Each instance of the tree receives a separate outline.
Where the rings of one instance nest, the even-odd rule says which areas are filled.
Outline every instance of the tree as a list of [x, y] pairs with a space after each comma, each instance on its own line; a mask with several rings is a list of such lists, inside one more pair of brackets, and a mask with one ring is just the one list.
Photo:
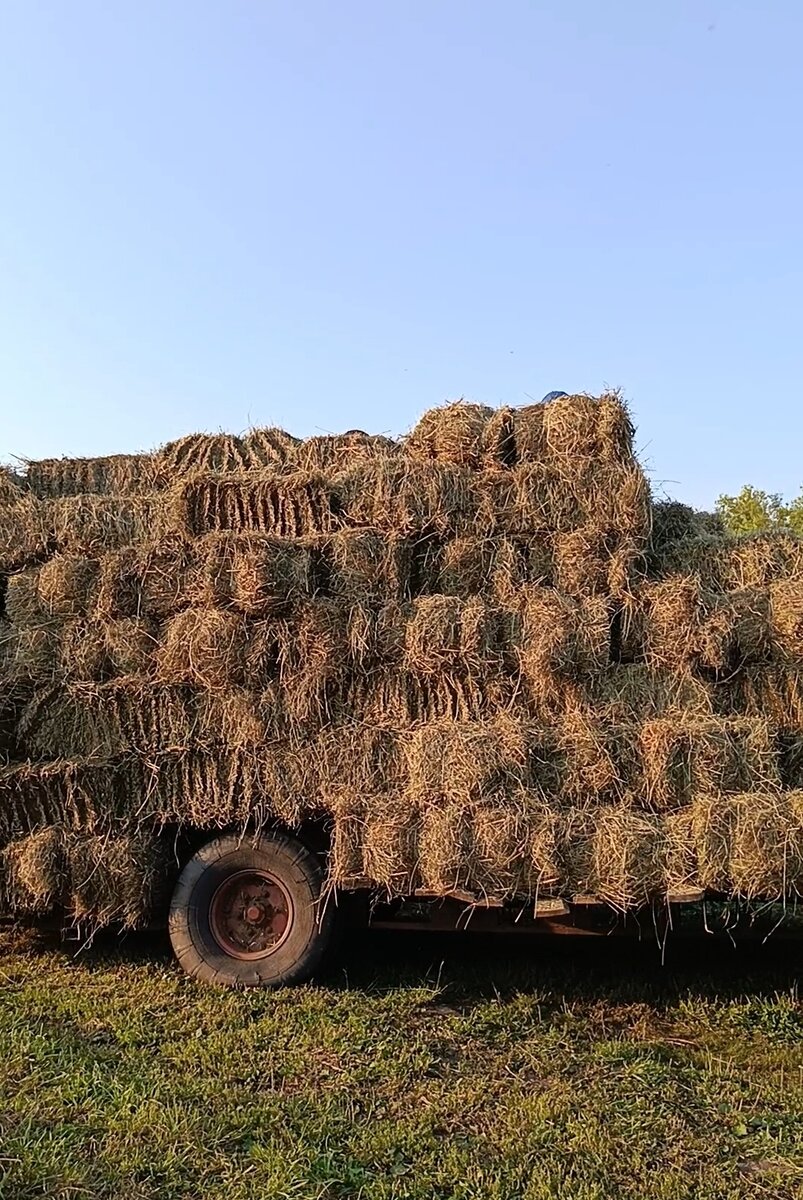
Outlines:
[[720, 496], [717, 502], [717, 510], [729, 534], [740, 535], [770, 532], [786, 532], [803, 537], [803, 491], [798, 497], [787, 504], [779, 494], [771, 493], [746, 485], [737, 496]]

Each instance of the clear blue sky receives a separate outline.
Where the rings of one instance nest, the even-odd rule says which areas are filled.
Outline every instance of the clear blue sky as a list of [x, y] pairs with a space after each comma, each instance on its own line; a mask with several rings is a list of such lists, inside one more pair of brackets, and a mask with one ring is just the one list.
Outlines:
[[746, 481], [795, 494], [803, 483], [803, 235], [803, 5], [796, 0], [496, 0], [158, 0], [5, 0], [0, 9], [0, 457], [137, 450], [196, 428], [241, 430], [251, 423], [279, 423], [301, 434], [355, 427], [400, 433], [427, 407], [458, 396], [515, 405], [554, 389], [594, 391], [620, 385], [633, 405], [646, 464], [679, 497], [702, 506]]

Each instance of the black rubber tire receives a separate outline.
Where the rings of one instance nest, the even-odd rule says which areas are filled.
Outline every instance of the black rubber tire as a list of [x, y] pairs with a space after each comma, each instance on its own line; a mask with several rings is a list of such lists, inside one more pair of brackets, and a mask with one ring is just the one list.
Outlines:
[[[246, 840], [230, 835], [221, 836], [203, 846], [184, 866], [174, 890], [169, 913], [169, 936], [178, 962], [195, 980], [230, 987], [276, 987], [300, 983], [312, 977], [333, 941], [336, 911], [333, 896], [327, 904], [321, 898], [323, 871], [318, 858], [296, 838], [280, 832], [262, 834], [255, 840]], [[223, 949], [214, 936], [210, 925], [210, 905], [218, 887], [232, 874], [245, 870], [266, 870], [281, 882], [292, 899], [293, 915], [290, 931], [275, 951], [260, 959], [241, 960]]]

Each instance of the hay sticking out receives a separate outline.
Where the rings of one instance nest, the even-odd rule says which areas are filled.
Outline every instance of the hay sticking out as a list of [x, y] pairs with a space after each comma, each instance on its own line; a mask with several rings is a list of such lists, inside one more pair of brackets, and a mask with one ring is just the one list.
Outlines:
[[158, 539], [169, 529], [171, 514], [159, 496], [153, 495], [114, 496], [110, 495], [77, 495], [50, 501], [45, 511], [49, 524], [48, 536], [56, 547], [64, 553], [93, 556]]
[[427, 411], [407, 438], [404, 451], [412, 458], [427, 461], [435, 461], [476, 469], [484, 465], [486, 460], [486, 432], [495, 411], [487, 406], [460, 401]]
[[343, 530], [328, 540], [320, 552], [325, 568], [324, 584], [334, 595], [355, 604], [364, 602], [378, 604], [400, 601], [409, 593], [413, 559], [413, 547], [409, 540], [386, 535], [374, 530]]
[[161, 840], [144, 832], [133, 834], [75, 835], [67, 839], [66, 847], [70, 876], [68, 907], [73, 920], [100, 927], [117, 921], [129, 929], [146, 925], [165, 898], [171, 871], [170, 849]]
[[607, 667], [610, 655], [610, 621], [606, 600], [596, 597], [583, 600], [574, 600], [554, 590], [545, 588], [530, 588], [521, 597], [521, 633], [517, 651], [522, 678], [532, 699], [540, 709], [566, 697], [566, 683], [581, 677], [590, 677]]
[[242, 441], [247, 460], [252, 469], [276, 468], [292, 464], [295, 460], [300, 440], [280, 429], [272, 427], [260, 427], [248, 431]]
[[100, 562], [94, 558], [56, 556], [41, 566], [38, 575], [38, 591], [42, 607], [49, 614], [61, 617], [88, 616], [91, 612], [96, 599], [100, 570]]
[[435, 532], [443, 537], [458, 532], [472, 532], [478, 519], [480, 496], [476, 479], [471, 471], [451, 465], [421, 462], [401, 456], [360, 464], [335, 477], [344, 525], [374, 528], [401, 536]]
[[171, 480], [179, 477], [201, 472], [223, 474], [235, 474], [248, 469], [252, 462], [247, 446], [238, 436], [222, 434], [193, 434], [166, 444], [154, 457], [158, 473]]
[[396, 457], [400, 452], [400, 444], [383, 435], [369, 435], [359, 430], [339, 435], [325, 435], [308, 438], [299, 445], [295, 452], [295, 465], [301, 471], [340, 472], [358, 463]]
[[97, 611], [104, 618], [143, 618], [158, 620], [168, 617], [187, 604], [193, 579], [194, 562], [190, 548], [181, 538], [173, 537], [145, 546], [135, 547], [105, 555], [102, 561], [97, 600]]
[[131, 455], [122, 454], [92, 458], [66, 458], [32, 461], [27, 464], [26, 482], [35, 496], [47, 499], [93, 494], [127, 495], [139, 492], [149, 492], [159, 486], [158, 464], [151, 454]]
[[405, 638], [405, 664], [408, 670], [423, 676], [435, 676], [445, 672], [463, 672], [468, 676], [483, 677], [501, 670], [510, 638], [510, 622], [502, 611], [487, 605], [479, 596], [463, 601], [455, 597], [435, 595], [418, 599], [412, 603]]
[[262, 533], [282, 538], [299, 538], [334, 532], [341, 524], [338, 497], [334, 487], [325, 476], [315, 473], [295, 471], [284, 475], [275, 472], [238, 476], [206, 474], [192, 476], [178, 489], [173, 516], [178, 528], [191, 537], [216, 532]]
[[665, 833], [660, 823], [626, 805], [605, 805], [594, 813], [593, 830], [591, 887], [584, 889], [622, 912], [647, 903], [666, 888], [666, 856]]
[[67, 868], [62, 831], [56, 827], [46, 827], [36, 832], [13, 841], [7, 845], [2, 853], [3, 863], [8, 874], [7, 897], [12, 910], [26, 912], [45, 913], [63, 900], [67, 882]]
[[580, 395], [560, 397], [545, 404], [542, 418], [544, 441], [547, 453], [555, 462], [571, 464], [576, 468], [583, 462], [631, 462], [633, 458], [633, 445], [634, 429], [626, 407], [618, 395], [610, 393], [598, 398]]
[[552, 548], [552, 539], [547, 536], [536, 536], [527, 538], [494, 538], [493, 562], [490, 572], [491, 591], [500, 603], [511, 609], [516, 608], [523, 594], [532, 588], [551, 587], [554, 581], [554, 562]]
[[448, 596], [455, 596], [465, 599], [485, 591], [492, 574], [496, 545], [493, 539], [469, 536], [451, 538], [442, 547], [437, 591]]
[[10, 573], [40, 561], [53, 548], [53, 533], [48, 506], [30, 494], [26, 494], [11, 504], [0, 504], [0, 572]]
[[643, 766], [644, 802], [657, 812], [689, 803], [698, 794], [721, 794], [777, 788], [780, 784], [778, 755], [766, 721], [758, 719], [741, 719], [696, 721], [685, 717], [657, 719], [645, 722], [639, 736]]
[[612, 730], [582, 708], [572, 708], [559, 720], [557, 744], [564, 760], [563, 796], [569, 800], [579, 801], [592, 799], [596, 802], [623, 794], [632, 778], [632, 765], [627, 754], [630, 730], [620, 731], [621, 737], [617, 740]]
[[487, 722], [442, 721], [420, 726], [405, 736], [403, 747], [407, 771], [408, 788], [411, 795], [422, 801], [441, 798], [461, 802], [507, 789], [526, 789], [531, 782], [533, 738], [527, 726], [513, 717], [502, 714]]
[[556, 811], [531, 794], [520, 792], [480, 802], [472, 806], [470, 835], [468, 841], [468, 884], [471, 891], [493, 898], [526, 897], [551, 894], [561, 881], [557, 852], [557, 836], [558, 820]]
[[27, 489], [26, 482], [12, 467], [0, 465], [0, 508], [13, 506], [24, 494]]
[[774, 648], [779, 658], [785, 662], [803, 666], [803, 585], [800, 580], [792, 579], [772, 584], [769, 590], [772, 619], [772, 628]]
[[[655, 717], [671, 715], [694, 717], [711, 717], [715, 711], [713, 691], [711, 687], [687, 674], [677, 674], [664, 669], [654, 669], [642, 663], [615, 665], [590, 680], [587, 689], [589, 701], [599, 715], [612, 725], [621, 724], [629, 725]], [[743, 715], [759, 716], [758, 711]]]
[[49, 622], [49, 617], [40, 597], [39, 588], [39, 568], [33, 568], [11, 576], [6, 582], [5, 607], [5, 615], [15, 626], [32, 627]]
[[207, 535], [199, 541], [196, 552], [198, 571], [191, 588], [199, 604], [217, 607], [232, 608], [251, 616], [264, 616], [281, 613], [289, 609], [293, 603], [309, 595], [311, 564], [309, 550], [295, 543], [257, 534], [220, 533]]
[[163, 645], [158, 654], [158, 672], [162, 681], [169, 683], [190, 683], [211, 688], [245, 686], [245, 654], [247, 633], [244, 620], [241, 616], [220, 610], [192, 608], [179, 613], [168, 622]]

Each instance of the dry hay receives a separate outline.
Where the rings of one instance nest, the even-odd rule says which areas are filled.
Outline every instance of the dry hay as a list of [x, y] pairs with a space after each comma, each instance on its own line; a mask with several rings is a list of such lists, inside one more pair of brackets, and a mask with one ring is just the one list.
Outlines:
[[304, 440], [296, 449], [294, 459], [297, 469], [304, 471], [321, 472], [339, 472], [361, 462], [392, 458], [400, 453], [400, 444], [383, 435], [372, 435], [356, 430], [344, 434], [315, 436]]
[[565, 683], [592, 676], [607, 667], [610, 656], [610, 618], [606, 599], [599, 597], [575, 600], [549, 588], [529, 588], [521, 596], [521, 632], [517, 651], [521, 675], [531, 699], [539, 709], [564, 700], [566, 693]]
[[175, 615], [166, 625], [164, 642], [157, 656], [159, 677], [163, 682], [196, 684], [212, 689], [246, 685], [245, 662], [247, 632], [244, 618], [240, 615], [216, 609], [190, 608]]
[[447, 596], [455, 596], [464, 599], [484, 593], [488, 590], [495, 573], [494, 565], [498, 550], [498, 544], [494, 538], [466, 535], [449, 539], [443, 545], [439, 556], [437, 574], [437, 586], [431, 589]]
[[777, 741], [782, 788], [791, 791], [803, 791], [803, 732], [778, 734]]
[[[490, 584], [493, 595], [505, 606], [515, 608], [523, 592], [533, 587], [550, 587], [554, 582], [554, 561], [552, 549], [552, 539], [546, 535], [514, 538], [502, 537], [493, 539], [492, 565], [490, 569]], [[489, 545], [487, 540], [482, 545]]]
[[470, 814], [471, 825], [468, 846], [468, 882], [470, 890], [493, 898], [530, 897], [552, 893], [560, 884], [560, 868], [557, 851], [558, 813], [538, 797], [525, 792], [521, 792], [484, 800], [473, 805]]
[[[715, 709], [712, 687], [688, 674], [653, 668], [641, 663], [610, 666], [606, 671], [589, 680], [586, 690], [588, 701], [598, 715], [612, 725], [623, 723], [628, 725], [655, 717], [672, 715], [694, 717], [713, 716]], [[758, 712], [743, 715], [760, 715]]]
[[6, 581], [5, 608], [5, 617], [15, 625], [22, 627], [33, 627], [49, 622], [51, 618], [43, 605], [39, 590], [39, 568], [31, 568], [10, 576]]
[[448, 464], [425, 463], [401, 456], [360, 464], [336, 476], [335, 481], [343, 525], [376, 528], [402, 537], [427, 532], [447, 536], [454, 533], [472, 532], [479, 521], [481, 495], [476, 477], [471, 471]]
[[257, 751], [252, 747], [236, 750], [207, 752], [201, 751], [157, 756], [152, 765], [152, 774], [143, 803], [143, 811], [164, 822], [199, 829], [215, 829], [233, 825], [258, 829], [275, 820], [294, 825], [317, 810], [306, 747], [276, 742]]
[[33, 493], [40, 498], [51, 499], [89, 494], [127, 495], [138, 492], [150, 492], [159, 485], [157, 462], [151, 454], [129, 455], [120, 454], [93, 458], [66, 458], [32, 461], [27, 463], [27, 483]]
[[7, 871], [6, 898], [12, 911], [46, 913], [63, 899], [67, 881], [67, 866], [65, 858], [63, 832], [57, 827], [48, 826], [9, 843], [2, 852], [3, 864]]
[[365, 799], [365, 819], [362, 831], [362, 872], [372, 885], [383, 889], [388, 895], [409, 895], [420, 885], [420, 878], [418, 866], [419, 852], [420, 819], [418, 814], [410, 811], [403, 797], [390, 794], [368, 795]]
[[290, 473], [263, 472], [245, 476], [205, 474], [192, 476], [178, 488], [173, 498], [172, 517], [176, 527], [192, 537], [215, 532], [261, 533], [283, 538], [299, 538], [334, 532], [342, 524], [339, 514], [339, 499], [334, 488], [324, 476], [310, 472], [294, 471]]
[[618, 798], [626, 792], [635, 774], [634, 754], [632, 748], [632, 729], [608, 725], [586, 710], [572, 707], [560, 718], [557, 727], [557, 746], [562, 758], [562, 778], [561, 795], [568, 801], [592, 800], [597, 803], [607, 799]]
[[766, 720], [742, 718], [696, 720], [680, 715], [676, 718], [660, 718], [645, 722], [638, 734], [643, 766], [643, 802], [653, 810], [665, 810], [689, 803], [696, 795], [729, 793], [769, 789], [780, 786], [778, 754]]
[[632, 462], [634, 428], [625, 404], [617, 394], [609, 393], [598, 398], [582, 395], [559, 397], [543, 405], [542, 422], [545, 451], [553, 461], [571, 469], [585, 462]]
[[704, 598], [699, 578], [694, 575], [676, 575], [646, 587], [644, 594], [647, 609], [646, 628], [646, 654], [649, 665], [657, 669], [664, 668], [678, 672], [691, 667], [699, 653], [699, 631], [705, 616]]
[[483, 474], [481, 483], [479, 524], [483, 530], [520, 537], [531, 537], [536, 534], [549, 535], [558, 532], [569, 532], [584, 524], [589, 518], [584, 482], [579, 476], [566, 477], [553, 467], [539, 462], [502, 469], [488, 470]]
[[405, 453], [415, 460], [445, 463], [475, 469], [493, 465], [512, 465], [515, 455], [512, 410], [503, 408], [497, 410], [483, 405], [461, 401], [426, 411], [403, 444]]
[[416, 599], [410, 606], [405, 635], [405, 665], [408, 670], [422, 676], [437, 676], [444, 672], [458, 672], [470, 677], [482, 678], [502, 671], [511, 642], [511, 615], [487, 604], [478, 596], [464, 601], [456, 597], [435, 595]]
[[527, 789], [533, 781], [533, 774], [546, 775], [553, 765], [544, 754], [543, 760], [539, 758], [540, 739], [525, 723], [505, 713], [483, 722], [461, 722], [444, 720], [422, 725], [404, 735], [402, 740], [408, 793], [421, 802], [437, 799], [461, 802], [509, 789]]
[[641, 906], [664, 892], [666, 884], [666, 844], [664, 827], [655, 818], [635, 811], [628, 805], [605, 805], [596, 810], [593, 819], [593, 841], [591, 885], [580, 890], [596, 895], [616, 909], [623, 911]]
[[49, 534], [54, 546], [65, 553], [92, 556], [155, 540], [168, 531], [170, 515], [169, 509], [158, 495], [115, 496], [111, 495], [80, 495], [53, 500], [47, 504], [47, 514], [50, 526]]
[[772, 584], [769, 589], [772, 625], [773, 647], [777, 656], [785, 663], [803, 664], [803, 582], [799, 579], [790, 579]]
[[300, 440], [281, 429], [270, 427], [262, 427], [249, 430], [242, 439], [248, 463], [253, 469], [276, 468], [291, 464], [295, 459]]
[[706, 589], [697, 575], [671, 577], [648, 586], [644, 594], [647, 607], [646, 628], [646, 654], [651, 666], [668, 668], [678, 672], [703, 667], [723, 675], [731, 675], [744, 666], [768, 661], [773, 653], [773, 625], [770, 608], [770, 596], [765, 589], [754, 588], [722, 593]]
[[310, 773], [310, 793], [328, 808], [339, 794], [349, 794], [354, 797], [394, 790], [399, 781], [400, 773], [399, 738], [393, 729], [349, 723], [335, 727], [331, 725], [308, 744], [307, 751]]
[[230, 434], [199, 434], [186, 435], [163, 446], [154, 457], [156, 467], [160, 475], [170, 480], [200, 472], [219, 474], [235, 474], [248, 470], [252, 463], [248, 447], [241, 438]]
[[756, 792], [732, 796], [709, 795], [697, 797], [692, 808], [693, 829], [700, 884], [708, 891], [770, 900], [803, 894], [803, 793]]
[[554, 539], [555, 584], [561, 591], [574, 596], [592, 595], [609, 591], [608, 578], [611, 555], [610, 538], [596, 526], [585, 526], [571, 532], [557, 535]]
[[410, 540], [368, 529], [343, 530], [332, 536], [319, 550], [319, 562], [322, 566], [324, 589], [350, 602], [379, 604], [403, 600], [408, 593], [410, 586], [414, 548]]
[[232, 750], [260, 747], [270, 739], [287, 736], [288, 732], [280, 691], [275, 684], [258, 690], [236, 688], [197, 692], [194, 699], [199, 721], [194, 734], [197, 741], [207, 747], [224, 746]]
[[280, 647], [279, 662], [279, 681], [283, 690], [284, 702], [289, 717], [302, 723], [312, 720], [325, 720], [328, 710], [328, 689], [335, 681], [340, 681], [349, 669], [352, 647], [351, 613], [347, 605], [332, 600], [320, 599], [301, 604], [283, 630], [286, 634]]
[[0, 622], [0, 643], [2, 647], [2, 673], [8, 680], [17, 681], [29, 679], [37, 680], [53, 678], [59, 673], [60, 637], [60, 627], [54, 624], [15, 627], [5, 622]]
[[743, 671], [723, 689], [718, 689], [721, 699], [723, 715], [754, 717], [763, 717], [774, 727], [783, 731], [803, 730], [803, 674], [801, 670], [781, 665], [748, 668]]
[[543, 462], [546, 452], [546, 444], [544, 426], [545, 405], [537, 403], [511, 409], [511, 417], [513, 440], [513, 458], [516, 463], [524, 463]]
[[309, 594], [311, 579], [311, 559], [309, 549], [294, 542], [258, 534], [219, 533], [206, 535], [196, 546], [197, 570], [190, 589], [194, 603], [215, 607], [233, 608], [250, 616], [265, 616], [281, 613], [291, 607], [293, 603]]
[[66, 904], [68, 915], [76, 922], [99, 927], [118, 922], [128, 929], [145, 926], [166, 898], [169, 881], [176, 865], [168, 845], [156, 835], [140, 831], [134, 833], [70, 834], [65, 837], [65, 851], [69, 875], [68, 894]]
[[10, 573], [39, 561], [53, 549], [53, 534], [48, 505], [27, 493], [12, 504], [0, 504], [0, 572]]
[[21, 715], [18, 734], [31, 758], [110, 758], [135, 751], [147, 757], [157, 745], [162, 752], [188, 748], [195, 739], [198, 719], [193, 696], [189, 689], [154, 685], [138, 676], [103, 684], [71, 683], [65, 688], [50, 688], [36, 694]]
[[91, 613], [96, 598], [100, 569], [99, 559], [92, 558], [63, 556], [59, 555], [43, 564], [38, 573], [38, 592], [41, 605], [47, 614], [59, 617], [86, 616]]
[[724, 587], [733, 589], [762, 588], [778, 583], [796, 581], [799, 585], [803, 579], [803, 540], [790, 534], [763, 534], [726, 541], [722, 565]]
[[194, 562], [191, 547], [179, 537], [174, 536], [150, 544], [126, 549], [105, 555], [102, 560], [97, 600], [97, 613], [104, 618], [142, 618], [160, 620], [170, 616], [179, 609], [186, 606], [191, 598], [190, 588], [193, 581]]
[[12, 467], [5, 465], [0, 465], [0, 508], [14, 505], [27, 491], [25, 479], [16, 472]]
[[32, 832], [46, 825], [60, 825], [70, 829], [94, 830], [109, 820], [135, 817], [139, 815], [145, 790], [142, 766], [135, 757], [120, 763], [60, 760], [44, 763], [22, 762], [0, 769], [0, 841]]
[[350, 676], [339, 695], [333, 698], [333, 706], [340, 717], [379, 727], [404, 728], [445, 718], [456, 721], [477, 721], [508, 705], [513, 695], [504, 695], [501, 688], [493, 689], [487, 683], [448, 673], [442, 673], [436, 677], [423, 677], [394, 669], [373, 671], [368, 674]]
[[471, 883], [468, 864], [471, 848], [470, 807], [462, 800], [443, 803], [429, 803], [422, 810], [419, 846], [420, 873], [423, 889], [439, 895], [468, 891]]

